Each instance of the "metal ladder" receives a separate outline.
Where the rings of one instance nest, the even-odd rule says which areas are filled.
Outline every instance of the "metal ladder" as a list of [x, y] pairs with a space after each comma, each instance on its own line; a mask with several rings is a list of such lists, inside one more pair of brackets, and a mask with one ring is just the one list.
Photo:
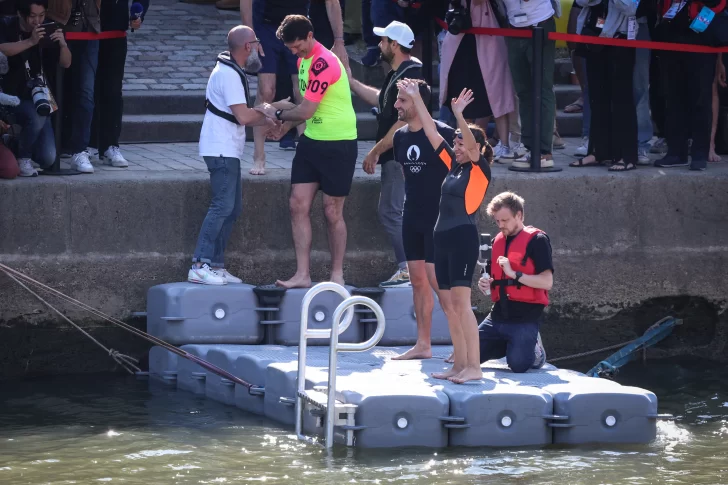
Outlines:
[[[334, 446], [334, 426], [346, 426], [346, 444], [352, 447], [354, 443], [354, 416], [357, 406], [336, 401], [336, 379], [337, 357], [339, 351], [354, 352], [362, 352], [374, 347], [382, 338], [385, 328], [385, 319], [381, 307], [372, 299], [362, 296], [351, 296], [345, 288], [333, 282], [322, 282], [310, 289], [305, 295], [302, 303], [297, 380], [297, 394], [295, 406], [295, 431], [299, 440], [314, 441], [303, 434], [303, 414], [307, 405], [325, 415], [325, 446], [328, 450]], [[305, 389], [305, 382], [307, 339], [315, 339], [330, 338], [327, 392]], [[331, 329], [308, 329], [308, 309], [315, 295], [327, 291], [333, 291], [341, 295], [344, 301], [338, 305], [333, 314]], [[362, 305], [371, 309], [376, 316], [377, 324], [375, 332], [367, 341], [353, 344], [339, 343], [338, 336], [347, 330], [353, 319], [355, 305]], [[341, 419], [342, 414], [347, 417]]]

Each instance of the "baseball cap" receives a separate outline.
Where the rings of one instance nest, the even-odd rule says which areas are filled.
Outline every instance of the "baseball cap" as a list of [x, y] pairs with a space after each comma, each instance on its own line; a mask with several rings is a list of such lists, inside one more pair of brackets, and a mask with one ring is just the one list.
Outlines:
[[414, 35], [410, 27], [403, 23], [398, 21], [393, 21], [386, 28], [373, 27], [373, 33], [380, 37], [387, 37], [397, 42], [402, 46], [406, 48], [412, 48], [414, 44]]

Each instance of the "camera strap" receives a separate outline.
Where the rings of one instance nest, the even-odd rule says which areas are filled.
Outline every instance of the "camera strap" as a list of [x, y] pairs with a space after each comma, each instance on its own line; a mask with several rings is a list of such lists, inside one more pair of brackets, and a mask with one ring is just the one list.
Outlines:
[[[252, 108], [252, 104], [249, 92], [249, 87], [247, 77], [243, 70], [230, 56], [229, 52], [226, 51], [219, 54], [217, 58], [217, 61], [233, 69], [239, 74], [244, 91], [248, 108]], [[223, 111], [212, 104], [209, 99], [206, 99], [205, 104], [207, 110], [220, 117], [228, 121], [237, 125], [241, 125], [233, 114]]]

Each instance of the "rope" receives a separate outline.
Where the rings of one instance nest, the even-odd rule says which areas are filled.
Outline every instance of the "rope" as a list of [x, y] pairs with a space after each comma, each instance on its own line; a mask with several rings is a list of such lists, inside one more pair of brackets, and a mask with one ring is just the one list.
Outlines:
[[[26, 275], [5, 265], [0, 262], [0, 268], [10, 277], [17, 282], [18, 280], [12, 276], [14, 275], [32, 285], [82, 309], [101, 319], [114, 324], [132, 333], [181, 357], [192, 361], [211, 372], [217, 375], [230, 380], [247, 388], [249, 392], [256, 386], [206, 361], [145, 332], [138, 329], [85, 304]], [[124, 360], [118, 353], [114, 354], [109, 351], [110, 356]], [[65, 318], [61, 313], [54, 309], [58, 313]], [[25, 285], [22, 286], [30, 291]]]
[[618, 344], [594, 350], [556, 358], [548, 360], [548, 363], [552, 363], [562, 361], [574, 359], [600, 353], [611, 350], [617, 349], [625, 346], [636, 341], [634, 340], [628, 341]]
[[47, 301], [3, 268], [5, 274], [34, 296], [40, 301], [56, 313], [62, 318], [90, 339], [94, 343], [100, 347], [110, 355], [114, 361], [131, 374], [142, 371], [136, 365], [139, 361], [116, 350], [107, 348], [100, 342]]

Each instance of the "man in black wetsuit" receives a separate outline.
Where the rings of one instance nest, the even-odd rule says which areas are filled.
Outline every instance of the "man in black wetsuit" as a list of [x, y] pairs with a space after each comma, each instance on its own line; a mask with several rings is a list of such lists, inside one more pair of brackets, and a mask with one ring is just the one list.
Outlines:
[[494, 303], [491, 312], [479, 326], [480, 352], [480, 362], [506, 357], [508, 365], [513, 372], [520, 373], [525, 372], [530, 368], [541, 368], [546, 360], [546, 355], [540, 340], [539, 327], [543, 318], [543, 311], [549, 302], [548, 293], [553, 284], [553, 272], [552, 251], [549, 238], [542, 230], [524, 224], [524, 199], [508, 191], [494, 197], [487, 209], [501, 231], [493, 241], [492, 256], [492, 274], [490, 280], [480, 279], [478, 288], [485, 293], [489, 285]]
[[[393, 136], [394, 159], [402, 165], [405, 182], [405, 200], [402, 225], [403, 244], [411, 283], [418, 331], [418, 338], [414, 347], [395, 359], [423, 359], [432, 357], [430, 337], [433, 305], [432, 290], [439, 291], [435, 275], [433, 231], [438, 217], [441, 186], [449, 170], [449, 166], [437, 156], [423, 128], [412, 99], [399, 93], [395, 104], [398, 114], [398, 119], [408, 124], [397, 130]], [[455, 133], [454, 129], [443, 123], [436, 121], [437, 130], [445, 140], [453, 140]], [[430, 101], [431, 91], [429, 86], [422, 80], [416, 79], [420, 94], [426, 105]], [[446, 316], [450, 313], [449, 302], [440, 301]]]

